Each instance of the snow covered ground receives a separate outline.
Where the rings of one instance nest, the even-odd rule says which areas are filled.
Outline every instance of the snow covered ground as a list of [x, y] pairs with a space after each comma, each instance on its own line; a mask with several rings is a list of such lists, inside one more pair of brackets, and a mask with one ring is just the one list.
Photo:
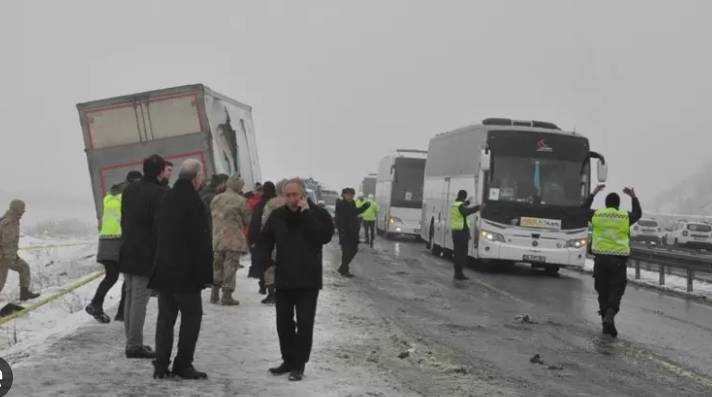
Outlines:
[[[32, 279], [31, 290], [42, 293], [40, 299], [48, 296], [83, 277], [104, 268], [95, 262], [96, 246], [96, 239], [81, 238], [65, 239], [52, 239], [23, 236], [20, 243], [21, 249], [19, 255], [30, 265]], [[83, 311], [85, 304], [90, 301], [98, 281], [73, 291], [54, 301], [40, 307], [23, 316], [0, 327], [0, 349], [6, 349], [18, 343], [30, 340], [40, 341], [52, 332], [56, 326], [66, 327], [71, 324], [71, 314]], [[0, 305], [4, 306], [7, 302], [16, 302], [19, 297], [19, 282], [17, 273], [10, 270], [5, 287], [0, 294]], [[114, 293], [107, 297], [109, 304], [116, 298]], [[33, 303], [28, 301], [22, 305]]]
[[[266, 370], [280, 361], [273, 306], [261, 305], [255, 280], [246, 279], [247, 268], [239, 270], [237, 298], [242, 302], [237, 308], [204, 304], [205, 313], [195, 364], [197, 368], [209, 372], [208, 381], [195, 382], [171, 380], [157, 381], [151, 380], [152, 368], [149, 360], [127, 360], [123, 353], [124, 336], [122, 323], [99, 324], [83, 311], [100, 279], [94, 281], [55, 301], [0, 327], [0, 355], [13, 366], [15, 381], [11, 395], [40, 396], [70, 395], [75, 396], [196, 396], [200, 395], [291, 396], [421, 396], [422, 385], [411, 384], [403, 374], [411, 374], [457, 391], [454, 395], [512, 395], [512, 391], [463, 374], [468, 373], [467, 366], [404, 331], [400, 324], [380, 315], [377, 305], [354, 284], [337, 276], [333, 269], [339, 254], [331, 247], [325, 256], [325, 287], [320, 296], [316, 323], [314, 349], [304, 382], [295, 384], [287, 381], [286, 377], [272, 377]], [[21, 245], [45, 247], [22, 251], [21, 255], [31, 264], [33, 271], [33, 288], [41, 290], [44, 296], [102, 268], [94, 262], [95, 241], [38, 239], [25, 236]], [[151, 299], [145, 330], [145, 344], [154, 345], [156, 300]], [[120, 293], [118, 283], [107, 296], [106, 310], [113, 318]], [[4, 301], [17, 295], [17, 276], [11, 272], [7, 287], [0, 297]], [[668, 288], [684, 291], [686, 284], [684, 278], [667, 275]], [[642, 282], [657, 285], [658, 272], [642, 270]], [[695, 282], [696, 293], [712, 293], [712, 284]], [[592, 272], [593, 262], [588, 261], [584, 270]], [[629, 279], [634, 279], [634, 269], [629, 269]], [[203, 302], [208, 302], [207, 290]]]
[[[316, 323], [314, 349], [304, 382], [295, 384], [282, 377], [268, 375], [267, 369], [281, 362], [276, 332], [274, 307], [261, 304], [262, 296], [257, 294], [256, 280], [246, 279], [246, 268], [239, 271], [237, 297], [242, 303], [237, 307], [226, 307], [204, 303], [205, 312], [195, 364], [197, 368], [209, 372], [210, 380], [195, 382], [171, 380], [153, 381], [151, 360], [127, 360], [123, 353], [124, 336], [122, 323], [99, 324], [81, 310], [96, 288], [97, 280], [77, 290], [74, 298], [70, 298], [72, 310], [67, 310], [64, 303], [49, 304], [25, 319], [17, 320], [18, 342], [0, 351], [0, 355], [12, 365], [15, 376], [12, 395], [53, 396], [60, 395], [83, 396], [185, 396], [211, 395], [280, 396], [401, 396], [414, 395], [404, 385], [378, 370], [376, 352], [365, 348], [373, 338], [395, 338], [394, 349], [404, 349], [394, 330], [384, 330], [380, 323], [369, 322], [371, 307], [348, 297], [333, 269], [325, 271], [325, 287], [320, 296]], [[157, 302], [151, 298], [145, 329], [145, 344], [154, 345]], [[91, 260], [71, 261], [72, 256], [84, 257], [92, 249], [82, 248], [60, 254], [67, 266]], [[106, 305], [107, 312], [113, 316], [118, 301], [119, 285], [112, 289]], [[371, 354], [372, 361], [356, 360], [362, 354]], [[97, 268], [84, 262], [82, 267], [90, 272]], [[203, 301], [207, 303], [209, 294], [206, 289]], [[387, 353], [395, 358], [399, 350]], [[11, 328], [2, 332], [16, 332]]]

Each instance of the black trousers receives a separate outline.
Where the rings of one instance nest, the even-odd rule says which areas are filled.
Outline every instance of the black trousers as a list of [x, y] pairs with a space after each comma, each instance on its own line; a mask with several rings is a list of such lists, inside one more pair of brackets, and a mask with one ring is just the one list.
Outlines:
[[116, 283], [118, 279], [119, 275], [118, 264], [115, 262], [105, 262], [101, 264], [105, 267], [105, 275], [103, 279], [98, 286], [94, 296], [91, 301], [92, 304], [100, 308], [103, 308], [103, 303], [108, 292]]
[[346, 273], [350, 272], [350, 264], [355, 257], [358, 251], [358, 241], [345, 241], [341, 243], [342, 251], [342, 262], [338, 272]]
[[610, 307], [616, 314], [620, 309], [620, 303], [625, 291], [627, 283], [627, 258], [623, 257], [600, 255], [595, 258], [594, 265], [594, 276], [595, 280], [594, 287], [598, 294], [599, 309], [599, 313], [602, 317]]
[[313, 340], [313, 332], [319, 289], [276, 289], [276, 312], [277, 328], [283, 361], [293, 369], [303, 369], [305, 364], [309, 361]]
[[158, 299], [158, 314], [156, 334], [156, 360], [158, 365], [167, 367], [170, 361], [174, 339], [174, 328], [178, 313], [182, 314], [178, 342], [178, 351], [174, 361], [173, 369], [182, 369], [192, 364], [200, 330], [203, 313], [200, 293], [181, 294], [175, 293], [159, 292]]
[[367, 243], [372, 246], [375, 239], [375, 221], [363, 221], [363, 224], [366, 240]]
[[453, 251], [453, 255], [454, 269], [455, 275], [461, 275], [466, 264], [468, 260], [468, 252], [469, 230], [463, 230], [459, 231], [452, 231], [453, 244], [454, 248]]

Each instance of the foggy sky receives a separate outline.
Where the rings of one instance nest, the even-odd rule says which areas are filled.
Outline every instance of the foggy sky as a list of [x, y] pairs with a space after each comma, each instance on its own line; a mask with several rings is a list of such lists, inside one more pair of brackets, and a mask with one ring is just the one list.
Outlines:
[[0, 7], [0, 42], [2, 46], [0, 112], [0, 166], [3, 175], [0, 189], [11, 195], [57, 195], [72, 203], [72, 210], [92, 219], [94, 210], [76, 103], [124, 94], [198, 82], [252, 106], [264, 179], [286, 176], [313, 176], [333, 188], [358, 185], [362, 177], [375, 170], [380, 157], [397, 148], [426, 148], [431, 136], [492, 116], [547, 120], [590, 137], [592, 148], [608, 157], [611, 189], [633, 184], [644, 202], [707, 162], [711, 130], [707, 116], [712, 108], [712, 29], [708, 20], [712, 6], [705, 1], [491, 1], [204, 1], [3, 1]]

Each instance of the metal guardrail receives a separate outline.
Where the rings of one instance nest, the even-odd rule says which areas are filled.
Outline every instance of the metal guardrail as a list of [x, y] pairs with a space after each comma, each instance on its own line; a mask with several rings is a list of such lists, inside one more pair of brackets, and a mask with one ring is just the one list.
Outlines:
[[698, 253], [677, 251], [670, 251], [652, 248], [637, 247], [633, 247], [629, 259], [629, 266], [632, 261], [635, 272], [635, 279], [641, 279], [641, 263], [648, 263], [658, 265], [659, 280], [658, 281], [660, 285], [665, 285], [666, 269], [673, 268], [686, 270], [687, 292], [693, 292], [693, 285], [695, 277], [695, 273], [712, 273], [712, 255], [703, 255]]

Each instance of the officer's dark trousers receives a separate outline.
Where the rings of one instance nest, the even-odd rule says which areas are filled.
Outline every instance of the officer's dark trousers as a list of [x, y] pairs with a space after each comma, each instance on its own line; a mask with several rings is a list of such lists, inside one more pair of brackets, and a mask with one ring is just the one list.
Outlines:
[[342, 249], [342, 263], [339, 269], [339, 272], [344, 273], [350, 272], [350, 264], [355, 257], [357, 253], [358, 249], [358, 241], [345, 241], [341, 243]]
[[365, 234], [366, 242], [367, 243], [371, 246], [373, 246], [373, 243], [375, 239], [375, 221], [363, 221], [363, 226]]
[[623, 257], [603, 255], [600, 255], [595, 257], [594, 268], [595, 288], [598, 294], [599, 312], [601, 316], [605, 315], [608, 309], [612, 308], [616, 314], [620, 309], [620, 303], [627, 284], [627, 258]]
[[158, 314], [156, 334], [156, 360], [158, 365], [167, 367], [170, 361], [174, 339], [174, 328], [179, 311], [181, 313], [181, 320], [178, 343], [178, 351], [174, 361], [173, 369], [182, 369], [192, 364], [200, 330], [203, 313], [201, 295], [197, 293], [183, 294], [163, 292], [159, 292], [158, 299]]
[[[106, 261], [102, 263], [105, 268], [105, 275], [103, 279], [100, 283], [91, 302], [91, 303], [100, 308], [103, 308], [103, 304], [106, 296], [109, 290], [115, 285], [117, 281], [119, 276], [119, 272], [117, 263], [112, 261]], [[122, 293], [123, 296], [123, 290]]]
[[462, 230], [460, 231], [453, 231], [452, 234], [454, 249], [453, 255], [455, 276], [463, 274], [463, 270], [468, 260], [468, 252], [469, 230]]
[[313, 332], [319, 289], [276, 289], [276, 305], [277, 329], [283, 361], [293, 369], [303, 369], [305, 363], [309, 362], [313, 339]]

